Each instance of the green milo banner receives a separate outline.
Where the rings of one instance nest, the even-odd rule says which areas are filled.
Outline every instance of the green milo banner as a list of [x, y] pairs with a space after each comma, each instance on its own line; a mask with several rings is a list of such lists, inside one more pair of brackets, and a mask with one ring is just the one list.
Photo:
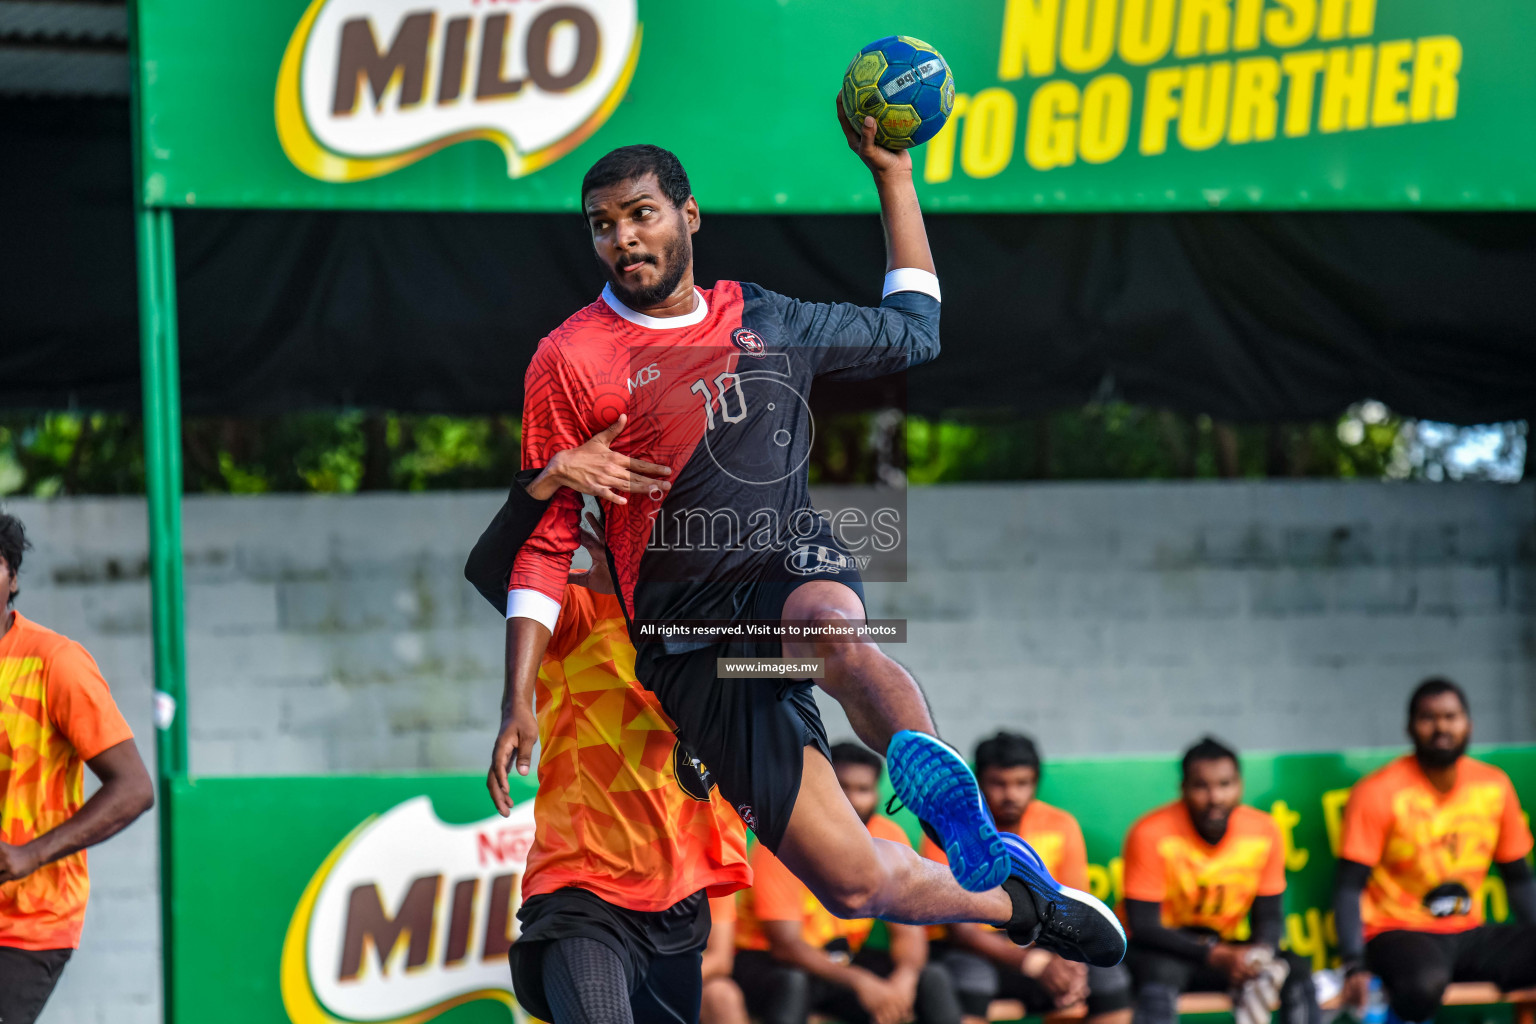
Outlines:
[[573, 210], [582, 173], [603, 151], [632, 142], [656, 142], [680, 153], [706, 211], [832, 212], [874, 209], [869, 176], [846, 149], [832, 117], [843, 70], [862, 45], [891, 33], [917, 36], [938, 47], [952, 67], [959, 96], [951, 123], [913, 157], [927, 208], [954, 211], [1536, 207], [1536, 6], [1525, 0], [909, 0], [900, 4], [863, 0], [264, 0], [258, 3], [142, 0], [137, 4], [144, 201], [160, 206]]
[[[490, 1024], [522, 1018], [511, 995], [506, 951], [516, 934], [515, 911], [533, 828], [531, 785], [514, 778], [515, 810], [507, 820], [494, 815], [482, 775], [396, 777], [260, 778], [191, 779], [173, 783], [175, 889], [172, 993], [176, 1019], [229, 1024], [425, 1024]], [[1336, 956], [1330, 894], [1340, 818], [1350, 785], [1398, 752], [1363, 751], [1334, 754], [1254, 755], [1243, 758], [1247, 802], [1273, 814], [1286, 840], [1286, 945], [1323, 968]], [[1041, 797], [1075, 813], [1085, 830], [1094, 893], [1112, 903], [1120, 898], [1120, 840], [1135, 818], [1177, 796], [1177, 764], [1167, 757], [1049, 762], [1044, 773]], [[1536, 747], [1503, 747], [1475, 752], [1510, 773], [1527, 806], [1536, 801]], [[1502, 885], [1494, 874], [1482, 895], [1494, 920], [1509, 916]]]

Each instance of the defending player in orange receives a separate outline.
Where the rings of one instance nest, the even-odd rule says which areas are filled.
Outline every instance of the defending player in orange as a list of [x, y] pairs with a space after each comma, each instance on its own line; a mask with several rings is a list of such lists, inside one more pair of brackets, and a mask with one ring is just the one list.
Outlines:
[[[1345, 1003], [1364, 1005], [1371, 971], [1380, 976], [1394, 1012], [1404, 1021], [1428, 1020], [1439, 1007], [1445, 987], [1452, 981], [1492, 982], [1507, 991], [1536, 985], [1536, 883], [1527, 859], [1533, 848], [1532, 836], [1508, 776], [1496, 767], [1466, 756], [1472, 726], [1465, 696], [1453, 682], [1437, 678], [1424, 681], [1410, 696], [1407, 727], [1415, 750], [1362, 779], [1353, 789], [1345, 813], [1335, 895], [1335, 910], [1341, 954], [1347, 971]], [[1487, 925], [1479, 892], [1491, 865], [1497, 863], [1519, 925]]]
[[[516, 996], [530, 1014], [557, 1024], [695, 1021], [699, 1015], [702, 955], [710, 929], [709, 897], [727, 896], [751, 883], [743, 828], [732, 810], [715, 796], [708, 770], [683, 748], [654, 697], [636, 682], [625, 620], [608, 573], [606, 553], [592, 534], [583, 534], [593, 568], [568, 581], [560, 614], [536, 677], [534, 700], [541, 748], [535, 809], [536, 830], [523, 883], [520, 936], [509, 953]], [[560, 469], [520, 475], [506, 504], [477, 546], [465, 571], [489, 599], [503, 601], [513, 558], [559, 485], [590, 486], [614, 457], [601, 434], [578, 449], [562, 452]], [[511, 810], [506, 791], [487, 780], [499, 811]], [[624, 469], [633, 486], [656, 486]], [[503, 703], [522, 698], [509, 688]]]
[[[754, 887], [740, 896], [735, 977], [760, 1024], [804, 1024], [812, 1012], [853, 1024], [960, 1024], [961, 1010], [950, 979], [942, 969], [928, 961], [926, 936], [923, 927], [888, 923], [889, 951], [866, 946], [875, 921], [868, 919], [841, 919], [833, 916], [766, 846], [760, 843], [753, 851]], [[908, 839], [896, 823], [876, 813], [883, 759], [856, 743], [840, 743], [830, 747], [832, 763], [842, 789], [872, 837], [906, 845]]]
[[[86, 849], [116, 834], [153, 805], [153, 786], [126, 725], [94, 660], [78, 643], [28, 620], [12, 607], [19, 591], [18, 576], [27, 542], [20, 520], [0, 512], [0, 1022], [29, 1024], [37, 1018], [81, 936], [89, 890]], [[82, 763], [103, 783], [89, 801], [84, 800]]]
[[[1131, 981], [1124, 964], [1104, 969], [1073, 962], [1045, 949], [1022, 950], [995, 929], [977, 924], [958, 924], [929, 930], [934, 939], [932, 955], [953, 977], [962, 1007], [969, 1018], [986, 1020], [989, 1005], [994, 998], [1017, 1000], [1033, 1015], [1086, 1002], [1089, 1024], [1129, 1024], [1131, 1017]], [[984, 799], [1000, 830], [1020, 836], [1038, 852], [1050, 874], [1066, 886], [1088, 889], [1088, 860], [1081, 828], [1072, 814], [1036, 798], [1042, 767], [1036, 744], [1024, 735], [1001, 732], [978, 743], [973, 763]], [[944, 852], [926, 836], [920, 849], [923, 856], [945, 863]]]
[[743, 992], [733, 978], [735, 958], [735, 942], [738, 917], [736, 895], [710, 899], [711, 930], [702, 965], [702, 993], [699, 1024], [750, 1024]]
[[[1137, 1024], [1175, 1024], [1178, 995], [1185, 991], [1228, 991], [1247, 1002], [1257, 989], [1279, 988], [1278, 1007], [1285, 1024], [1315, 1024], [1320, 1018], [1308, 961], [1277, 950], [1283, 927], [1282, 896], [1286, 887], [1283, 842], [1272, 817], [1242, 803], [1243, 785], [1237, 754], [1208, 736], [1189, 749], [1183, 757], [1181, 798], [1142, 817], [1131, 828], [1124, 843], [1124, 916], [1130, 941], [1127, 959], [1136, 987]], [[1267, 1004], [1261, 1012], [1278, 1008]]]

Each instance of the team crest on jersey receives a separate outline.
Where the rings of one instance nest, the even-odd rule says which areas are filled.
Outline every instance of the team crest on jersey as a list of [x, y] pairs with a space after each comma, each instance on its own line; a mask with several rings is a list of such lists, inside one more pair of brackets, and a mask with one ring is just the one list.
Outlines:
[[692, 754], [679, 741], [675, 744], [673, 752], [673, 768], [675, 778], [680, 788], [690, 797], [698, 801], [707, 802], [715, 785], [713, 777], [706, 765], [696, 756]]
[[765, 350], [765, 345], [761, 337], [756, 332], [746, 328], [737, 328], [732, 335], [732, 340], [735, 345], [748, 355], [755, 357], [763, 357]]
[[736, 810], [745, 825], [755, 833], [757, 830], [758, 825], [754, 810], [750, 805], [744, 803], [737, 806]]
[[825, 545], [813, 544], [804, 544], [791, 551], [786, 557], [786, 568], [799, 575], [808, 576], [823, 573], [835, 573], [854, 568], [853, 560], [849, 556], [834, 548]]

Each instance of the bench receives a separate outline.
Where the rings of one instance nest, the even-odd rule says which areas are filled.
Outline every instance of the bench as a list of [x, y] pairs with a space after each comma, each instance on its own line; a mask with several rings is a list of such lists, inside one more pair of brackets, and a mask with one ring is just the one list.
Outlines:
[[[1515, 1024], [1536, 1024], [1536, 988], [1503, 993], [1494, 985], [1486, 983], [1459, 983], [1448, 986], [1443, 999], [1443, 1006], [1459, 1006], [1509, 1004], [1515, 1008]], [[1178, 1008], [1180, 1015], [1230, 1013], [1233, 1005], [1225, 993], [1189, 993], [1179, 997]], [[1015, 1021], [1024, 1019], [1024, 1006], [1016, 1000], [994, 1000], [989, 1007], [989, 1019], [993, 1021]], [[1048, 1024], [1064, 1024], [1086, 1018], [1086, 1008], [1080, 1005], [1049, 1013], [1043, 1018]], [[1325, 1008], [1336, 1009], [1336, 1003]]]

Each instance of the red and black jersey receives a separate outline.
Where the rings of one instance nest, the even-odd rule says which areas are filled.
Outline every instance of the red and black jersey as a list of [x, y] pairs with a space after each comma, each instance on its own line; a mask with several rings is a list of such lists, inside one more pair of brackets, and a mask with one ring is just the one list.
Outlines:
[[[890, 374], [932, 359], [939, 351], [939, 300], [927, 291], [895, 290], [877, 308], [796, 301], [749, 283], [723, 281], [699, 296], [694, 312], [678, 318], [651, 318], [628, 309], [606, 288], [601, 299], [574, 315], [541, 342], [526, 374], [522, 464], [542, 467], [559, 450], [576, 447], [625, 412], [630, 417], [613, 450], [671, 467], [673, 487], [662, 499], [632, 494], [627, 505], [604, 505], [606, 539], [623, 602], [631, 620], [740, 619], [746, 590], [770, 558], [783, 556], [796, 537], [815, 534], [806, 472], [812, 440], [808, 396], [816, 378], [855, 380]], [[510, 580], [510, 613], [553, 622], [578, 537], [581, 496], [562, 488], [517, 557]], [[698, 649], [702, 643], [668, 641], [667, 652]]]

